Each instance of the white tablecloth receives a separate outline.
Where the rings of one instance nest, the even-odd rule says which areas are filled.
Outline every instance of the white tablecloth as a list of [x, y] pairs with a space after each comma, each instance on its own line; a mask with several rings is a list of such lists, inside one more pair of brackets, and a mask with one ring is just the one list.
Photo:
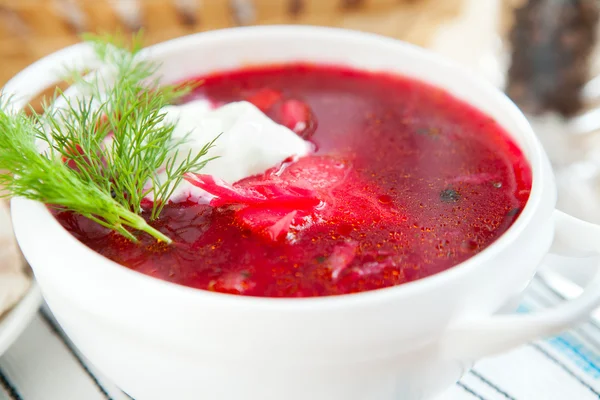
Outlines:
[[[506, 354], [481, 361], [439, 400], [468, 400], [472, 399], [499, 400], [505, 399], [530, 400], [591, 400], [600, 398], [600, 323], [590, 321], [562, 335], [520, 347]], [[0, 400], [130, 400], [130, 398], [97, 372], [75, 349], [56, 324], [48, 310], [44, 307], [19, 339], [0, 360]], [[542, 279], [536, 278], [530, 287], [519, 311], [526, 312], [555, 304], [561, 301], [561, 296], [550, 288]]]

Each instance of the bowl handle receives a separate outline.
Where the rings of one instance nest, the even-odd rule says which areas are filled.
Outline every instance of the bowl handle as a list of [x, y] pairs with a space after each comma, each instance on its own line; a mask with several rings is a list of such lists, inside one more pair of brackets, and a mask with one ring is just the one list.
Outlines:
[[33, 63], [13, 77], [2, 89], [2, 96], [7, 99], [10, 99], [8, 107], [13, 110], [21, 110], [33, 99], [47, 89], [63, 80], [67, 71], [77, 69], [89, 68], [97, 64], [93, 48], [88, 43], [78, 43], [51, 54]]
[[549, 256], [556, 256], [555, 260], [572, 265], [591, 260], [595, 261], [595, 271], [589, 283], [578, 297], [566, 301], [555, 307], [527, 314], [494, 315], [480, 319], [463, 321], [449, 327], [441, 343], [446, 355], [453, 358], [474, 360], [508, 350], [536, 339], [557, 334], [589, 318], [591, 312], [600, 305], [600, 233], [600, 226], [583, 221], [556, 210], [553, 216], [555, 231], [555, 237]]

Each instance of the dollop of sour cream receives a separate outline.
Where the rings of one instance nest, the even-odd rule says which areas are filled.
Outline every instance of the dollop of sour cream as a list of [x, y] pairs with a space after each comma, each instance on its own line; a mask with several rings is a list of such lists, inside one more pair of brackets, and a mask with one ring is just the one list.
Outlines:
[[[200, 173], [207, 174], [231, 184], [244, 178], [262, 173], [291, 157], [301, 157], [310, 153], [313, 147], [311, 143], [304, 140], [291, 130], [273, 121], [251, 103], [243, 101], [230, 103], [214, 109], [208, 100], [195, 100], [181, 105], [165, 107], [165, 121], [176, 124], [173, 134], [173, 140], [186, 138], [185, 142], [177, 147], [179, 161], [191, 152], [194, 156], [208, 143], [219, 136], [214, 146], [208, 153], [207, 157], [219, 157], [208, 162]], [[188, 199], [201, 202], [210, 200], [209, 196], [201, 189], [184, 180], [175, 190], [169, 200], [179, 202]]]

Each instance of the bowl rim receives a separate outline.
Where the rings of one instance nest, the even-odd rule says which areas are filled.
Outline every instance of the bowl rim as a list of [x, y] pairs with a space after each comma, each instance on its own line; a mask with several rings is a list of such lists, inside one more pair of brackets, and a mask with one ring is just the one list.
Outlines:
[[[238, 27], [195, 33], [155, 44], [144, 49], [143, 54], [153, 59], [163, 57], [170, 52], [185, 51], [189, 46], [198, 41], [225, 40], [272, 35], [290, 34], [305, 37], [319, 37], [326, 36], [332, 40], [351, 40], [359, 42], [386, 44], [433, 64], [447, 73], [473, 83], [488, 98], [498, 106], [502, 107], [515, 124], [515, 130], [520, 132], [523, 138], [523, 146], [517, 146], [521, 149], [527, 148], [527, 156], [532, 172], [532, 185], [529, 198], [520, 215], [510, 228], [485, 249], [472, 257], [443, 271], [421, 279], [390, 287], [349, 294], [300, 298], [282, 298], [247, 296], [215, 292], [189, 287], [155, 278], [127, 268], [97, 253], [80, 242], [65, 229], [42, 203], [21, 198], [12, 198], [12, 214], [25, 213], [38, 224], [47, 224], [55, 234], [54, 241], [66, 241], [68, 248], [78, 247], [78, 252], [90, 258], [90, 264], [103, 263], [102, 267], [117, 279], [137, 281], [155, 295], [159, 289], [164, 296], [183, 296], [188, 301], [218, 301], [222, 303], [255, 308], [306, 309], [316, 307], [337, 308], [368, 302], [385, 302], [391, 297], [408, 297], [457, 280], [479, 266], [498, 256], [528, 227], [542, 202], [544, 191], [543, 182], [548, 183], [549, 176], [545, 168], [546, 156], [528, 121], [516, 105], [503, 93], [487, 81], [455, 63], [420, 47], [392, 38], [376, 34], [338, 28], [303, 25], [266, 25], [264, 26]], [[427, 83], [438, 86], [423, 79]]]

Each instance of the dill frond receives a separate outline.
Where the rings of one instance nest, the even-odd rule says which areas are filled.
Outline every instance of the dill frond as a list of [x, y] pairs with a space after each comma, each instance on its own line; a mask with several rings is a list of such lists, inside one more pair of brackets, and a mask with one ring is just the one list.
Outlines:
[[[143, 231], [162, 241], [170, 242], [169, 238], [148, 224], [142, 216], [142, 200], [151, 194], [154, 200], [149, 219], [157, 219], [174, 189], [182, 180], [185, 173], [200, 171], [211, 159], [206, 157], [215, 140], [208, 143], [197, 153], [178, 157], [177, 149], [183, 140], [173, 140], [174, 124], [166, 122], [163, 107], [190, 91], [190, 87], [185, 85], [161, 86], [155, 75], [159, 65], [140, 58], [141, 40], [135, 36], [130, 50], [123, 46], [124, 41], [111, 37], [86, 36], [86, 40], [93, 46], [101, 66], [99, 73], [88, 75], [76, 72], [68, 74], [82, 95], [74, 98], [58, 90], [56, 98], [61, 100], [61, 107], [45, 106], [44, 113], [28, 116], [24, 113], [8, 114], [0, 103], [0, 169], [11, 173], [0, 175], [0, 185], [6, 186], [11, 195], [23, 197], [58, 206], [78, 213], [133, 240], [137, 240], [133, 230]], [[166, 179], [158, 179], [158, 171], [165, 170]], [[47, 148], [41, 152], [38, 143]]]

